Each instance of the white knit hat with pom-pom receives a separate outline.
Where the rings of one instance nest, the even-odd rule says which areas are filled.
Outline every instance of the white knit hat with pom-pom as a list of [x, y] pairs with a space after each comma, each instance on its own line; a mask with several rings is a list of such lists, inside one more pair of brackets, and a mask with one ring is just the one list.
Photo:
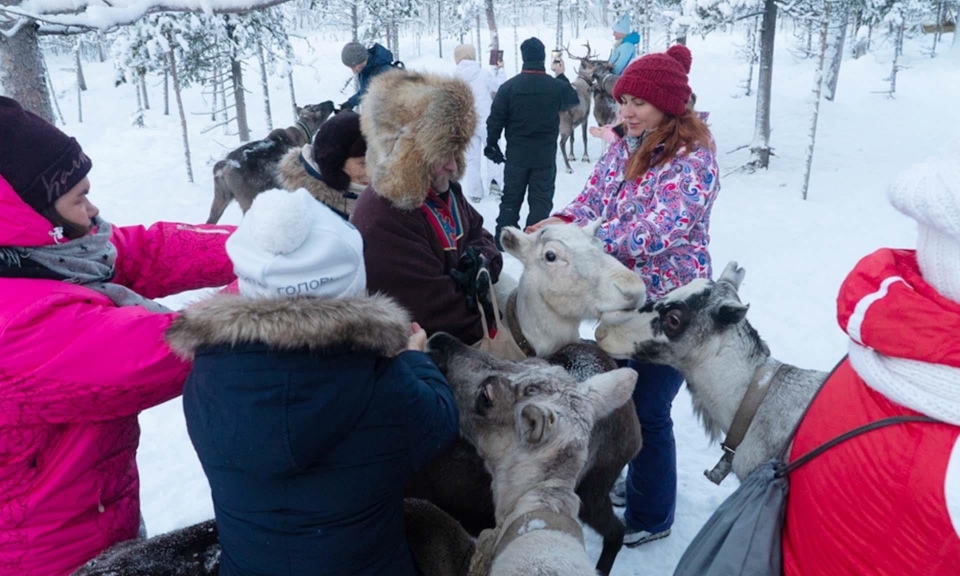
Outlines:
[[235, 232], [226, 242], [226, 250], [234, 266], [241, 295], [256, 297], [285, 297], [303, 295], [327, 298], [341, 298], [364, 293], [366, 281], [362, 238], [355, 228], [303, 189], [292, 192], [271, 189], [258, 195]]
[[889, 190], [890, 201], [896, 209], [917, 221], [919, 225], [919, 235], [917, 245], [917, 256], [923, 279], [943, 296], [960, 304], [960, 142], [954, 142], [949, 150], [909, 168], [901, 173]]

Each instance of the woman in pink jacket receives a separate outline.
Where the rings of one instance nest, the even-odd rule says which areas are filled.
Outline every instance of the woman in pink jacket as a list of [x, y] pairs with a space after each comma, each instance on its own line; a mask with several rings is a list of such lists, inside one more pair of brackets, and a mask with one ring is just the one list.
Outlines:
[[[648, 54], [630, 64], [615, 85], [614, 93], [623, 123], [615, 128], [616, 139], [602, 156], [581, 194], [559, 213], [527, 229], [529, 233], [551, 223], [574, 222], [581, 226], [597, 218], [601, 222], [596, 235], [607, 251], [645, 280], [648, 303], [698, 278], [710, 278], [712, 271], [709, 250], [709, 217], [720, 186], [713, 139], [703, 115], [693, 112], [688, 76], [693, 58], [686, 47], [677, 45], [664, 53]], [[683, 379], [679, 372], [667, 366], [630, 362], [647, 385], [636, 389], [634, 400], [643, 435], [643, 448], [629, 465], [621, 503], [625, 503], [626, 545], [635, 546], [668, 536], [674, 519], [677, 486], [676, 449], [670, 410]]]
[[223, 245], [233, 228], [160, 223], [150, 227], [116, 227], [101, 219], [88, 198], [90, 161], [76, 141], [10, 99], [0, 97], [0, 388], [0, 575], [64, 576], [114, 543], [137, 537], [140, 528], [139, 485], [135, 458], [139, 435], [137, 413], [179, 395], [191, 366], [175, 357], [162, 338], [176, 314], [150, 299], [191, 289], [228, 284], [234, 277]]

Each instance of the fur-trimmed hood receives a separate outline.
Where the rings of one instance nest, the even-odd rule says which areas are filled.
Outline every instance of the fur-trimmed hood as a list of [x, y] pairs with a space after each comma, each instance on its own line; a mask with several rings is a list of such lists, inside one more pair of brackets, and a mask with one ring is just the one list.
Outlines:
[[330, 300], [305, 296], [271, 299], [255, 299], [234, 295], [218, 295], [188, 308], [172, 324], [166, 333], [166, 340], [175, 353], [186, 360], [192, 360], [200, 348], [223, 345], [264, 344], [272, 348], [288, 350], [303, 349], [317, 350], [335, 346], [348, 346], [355, 351], [373, 351], [382, 356], [394, 356], [405, 349], [409, 337], [410, 315], [390, 298], [378, 295]]
[[[355, 189], [351, 182], [351, 189], [341, 191], [334, 189], [318, 177], [320, 171], [312, 159], [312, 146], [308, 144], [300, 148], [294, 148], [290, 150], [283, 156], [276, 169], [277, 183], [286, 190], [293, 191], [304, 188], [316, 199], [348, 219], [352, 212], [359, 193], [362, 189]], [[312, 170], [313, 174], [308, 171], [307, 166]]]
[[367, 142], [366, 159], [373, 189], [400, 209], [413, 210], [424, 203], [432, 177], [432, 170], [451, 153], [455, 154], [458, 167], [458, 179], [462, 177], [465, 166], [465, 152], [475, 132], [478, 119], [470, 86], [460, 79], [396, 69], [379, 74], [372, 82], [362, 102], [361, 129]]

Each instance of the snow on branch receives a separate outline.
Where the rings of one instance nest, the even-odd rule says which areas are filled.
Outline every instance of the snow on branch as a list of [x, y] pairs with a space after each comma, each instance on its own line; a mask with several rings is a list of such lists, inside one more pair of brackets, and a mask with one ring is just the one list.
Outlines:
[[241, 13], [268, 8], [284, 3], [289, 0], [26, 0], [18, 6], [0, 6], [0, 13], [17, 18], [17, 23], [8, 30], [0, 30], [6, 35], [12, 36], [22, 25], [24, 19], [34, 20], [55, 27], [55, 33], [77, 28], [108, 30], [135, 22], [148, 13], [163, 12], [200, 12], [211, 14]]

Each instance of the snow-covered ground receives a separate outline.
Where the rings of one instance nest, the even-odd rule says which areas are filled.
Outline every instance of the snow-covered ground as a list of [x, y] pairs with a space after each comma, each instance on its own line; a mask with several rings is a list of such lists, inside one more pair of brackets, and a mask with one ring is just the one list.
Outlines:
[[[896, 100], [874, 92], [886, 89], [893, 45], [881, 44], [864, 58], [844, 61], [836, 102], [823, 102], [809, 200], [800, 200], [814, 61], [795, 58], [789, 25], [779, 33], [773, 80], [772, 141], [775, 151], [770, 170], [749, 175], [737, 170], [749, 157], [743, 147], [753, 139], [754, 97], [737, 97], [748, 66], [735, 58], [744, 33], [714, 33], [706, 39], [690, 37], [693, 62], [691, 84], [698, 97], [698, 109], [711, 112], [710, 122], [718, 147], [722, 189], [713, 211], [711, 251], [718, 271], [728, 260], [737, 260], [748, 272], [740, 295], [751, 304], [750, 319], [778, 358], [805, 367], [828, 369], [845, 353], [846, 339], [836, 325], [834, 300], [840, 283], [857, 260], [880, 246], [914, 247], [915, 225], [888, 206], [884, 191], [896, 173], [955, 135], [960, 121], [960, 50], [932, 59], [921, 55], [918, 40], [907, 42]], [[78, 125], [70, 57], [49, 60], [67, 124], [62, 129], [77, 138], [94, 162], [91, 197], [106, 218], [119, 224], [150, 223], [159, 220], [205, 222], [213, 192], [211, 165], [240, 143], [218, 129], [200, 134], [210, 123], [210, 106], [197, 86], [184, 93], [196, 184], [186, 183], [179, 123], [172, 94], [170, 116], [162, 116], [162, 88], [157, 78], [150, 78], [150, 110], [141, 129], [129, 124], [136, 102], [133, 86], [114, 87], [111, 64], [85, 63], [84, 123]], [[179, 398], [143, 413], [139, 457], [143, 513], [150, 533], [158, 534], [212, 517], [209, 488], [187, 436]], [[678, 447], [679, 487], [676, 521], [671, 537], [620, 554], [614, 575], [667, 576], [698, 529], [737, 483], [731, 476], [719, 489], [704, 478], [702, 471], [714, 465], [721, 451], [706, 438], [693, 413], [687, 391], [681, 390], [673, 409]], [[296, 93], [301, 104], [332, 100], [338, 104], [353, 92], [341, 90], [350, 74], [340, 63], [339, 52], [348, 35], [323, 31], [294, 42], [304, 65], [295, 69]], [[424, 54], [419, 57], [416, 38], [404, 38], [401, 59], [412, 69], [453, 73], [453, 40], [444, 41], [444, 59], [438, 58], [435, 38], [419, 41]], [[266, 134], [258, 71], [254, 61], [247, 69], [248, 113], [255, 138]], [[592, 165], [577, 162], [572, 176], [559, 170], [555, 206], [562, 206], [580, 191]], [[293, 119], [286, 78], [271, 77], [272, 114], [278, 127]], [[607, 30], [592, 28], [570, 44], [576, 53], [583, 39], [605, 55], [612, 41]], [[503, 28], [507, 70], [512, 76], [515, 56], [511, 28]], [[491, 230], [497, 213], [497, 203], [489, 198], [478, 206]], [[553, 29], [548, 26], [520, 29], [519, 37], [553, 38]], [[586, 543], [594, 558], [599, 554], [599, 537], [589, 532]], [[238, 223], [242, 214], [234, 203], [221, 222]], [[196, 294], [167, 299], [179, 307], [201, 296]], [[590, 140], [590, 156], [596, 161], [600, 151], [599, 140]], [[507, 271], [519, 275], [519, 263], [508, 256]], [[583, 335], [592, 336], [592, 326], [583, 326]], [[664, 48], [663, 39], [654, 37], [653, 44]]]

